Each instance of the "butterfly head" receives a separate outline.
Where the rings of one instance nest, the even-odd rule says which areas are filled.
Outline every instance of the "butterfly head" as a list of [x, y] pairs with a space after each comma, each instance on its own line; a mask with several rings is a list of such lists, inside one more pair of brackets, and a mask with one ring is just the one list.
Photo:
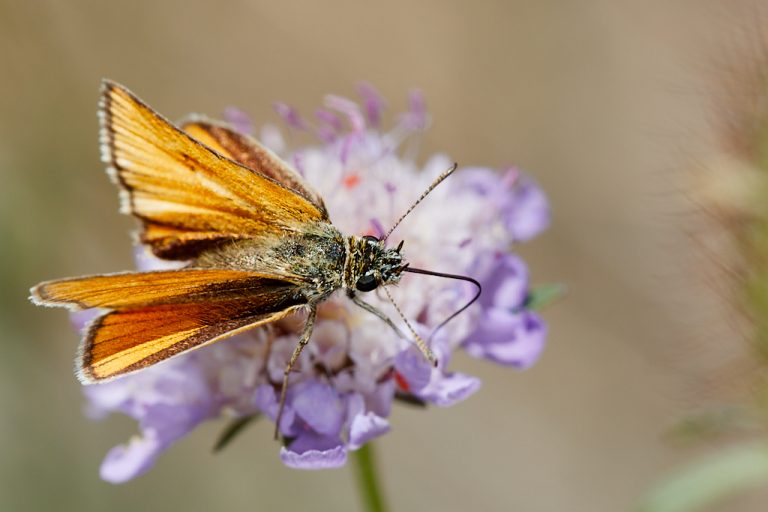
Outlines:
[[393, 284], [399, 281], [402, 273], [407, 264], [403, 264], [403, 258], [400, 253], [402, 242], [394, 249], [384, 247], [384, 242], [373, 236], [366, 236], [359, 238], [351, 236], [350, 245], [350, 252], [347, 264], [346, 279], [347, 287], [362, 292], [372, 291], [380, 286]]

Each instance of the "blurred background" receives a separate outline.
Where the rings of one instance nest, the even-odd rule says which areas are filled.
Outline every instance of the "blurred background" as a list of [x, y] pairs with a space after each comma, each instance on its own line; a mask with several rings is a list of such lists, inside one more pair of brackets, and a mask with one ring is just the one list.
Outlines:
[[[241, 0], [227, 2], [52, 0], [0, 2], [0, 465], [0, 511], [54, 510], [358, 510], [359, 504], [350, 468], [321, 472], [297, 472], [281, 465], [268, 423], [257, 425], [220, 455], [210, 454], [221, 424], [208, 424], [172, 448], [147, 475], [120, 487], [99, 481], [98, 467], [105, 452], [137, 431], [133, 421], [123, 416], [96, 423], [85, 418], [80, 387], [71, 370], [78, 339], [64, 312], [33, 307], [27, 300], [29, 287], [41, 279], [131, 269], [130, 219], [117, 213], [117, 195], [99, 160], [96, 109], [100, 78], [109, 77], [126, 85], [172, 120], [194, 111], [218, 117], [226, 106], [242, 107], [258, 123], [278, 121], [271, 104], [280, 99], [310, 113], [326, 93], [353, 95], [358, 80], [374, 83], [397, 113], [413, 86], [423, 90], [434, 121], [421, 155], [443, 150], [463, 165], [519, 165], [534, 176], [550, 196], [554, 214], [553, 228], [522, 250], [537, 282], [566, 282], [570, 295], [543, 313], [550, 326], [549, 346], [537, 366], [521, 373], [461, 356], [452, 367], [484, 379], [481, 392], [450, 410], [395, 409], [392, 432], [378, 443], [385, 491], [394, 510], [630, 511], [651, 486], [700, 449], [669, 442], [668, 429], [699, 407], [726, 402], [740, 391], [730, 384], [745, 343], [731, 333], [729, 312], [687, 234], [700, 219], [687, 191], [687, 171], [712, 154], [715, 126], [712, 99], [730, 49], [760, 27], [757, 1], [647, 0], [423, 2], [277, 2]], [[764, 510], [765, 494], [747, 493], [714, 510]]]

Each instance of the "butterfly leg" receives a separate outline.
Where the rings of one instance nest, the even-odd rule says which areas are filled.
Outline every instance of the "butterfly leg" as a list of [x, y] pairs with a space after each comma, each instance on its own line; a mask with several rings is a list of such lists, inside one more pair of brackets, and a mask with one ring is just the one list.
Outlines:
[[293, 367], [302, 351], [309, 341], [313, 330], [314, 323], [316, 318], [317, 306], [313, 303], [310, 307], [305, 326], [298, 343], [292, 354], [288, 364], [285, 369], [281, 390], [277, 416], [276, 417], [274, 437], [277, 441], [279, 435], [280, 423], [285, 403], [289, 376]]
[[[386, 323], [403, 339], [407, 339], [402, 332], [394, 323], [391, 319], [378, 309], [359, 298], [354, 292], [350, 290], [347, 295], [355, 304], [378, 317]], [[432, 351], [418, 334], [412, 327], [392, 299], [387, 291], [388, 296], [403, 320], [410, 330], [413, 335], [415, 343], [424, 356], [433, 366], [437, 367], [437, 359]]]
[[397, 334], [400, 338], [407, 339], [403, 333], [389, 317], [381, 311], [375, 307], [359, 298], [352, 290], [348, 291], [348, 296], [356, 305], [373, 314], [389, 325]]

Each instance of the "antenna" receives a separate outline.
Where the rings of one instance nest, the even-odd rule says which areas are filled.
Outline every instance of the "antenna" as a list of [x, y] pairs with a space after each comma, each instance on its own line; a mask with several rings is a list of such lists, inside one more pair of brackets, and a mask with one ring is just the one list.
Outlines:
[[482, 287], [480, 283], [473, 278], [467, 276], [450, 274], [432, 271], [405, 266], [402, 270], [408, 272], [445, 278], [460, 280], [472, 283], [477, 288], [477, 292], [473, 298], [466, 304], [435, 327], [429, 337], [431, 339], [436, 333], [440, 329], [474, 303], [480, 296], [482, 292]]
[[438, 360], [426, 343], [416, 332], [394, 301], [386, 286], [383, 288], [387, 296], [410, 331], [414, 338], [416, 345], [428, 361], [436, 368], [438, 364]]
[[457, 168], [458, 164], [454, 162], [450, 168], [435, 179], [432, 183], [399, 219], [395, 223], [381, 240], [382, 242], [387, 240], [388, 237], [403, 220], [426, 196], [444, 180], [454, 172]]

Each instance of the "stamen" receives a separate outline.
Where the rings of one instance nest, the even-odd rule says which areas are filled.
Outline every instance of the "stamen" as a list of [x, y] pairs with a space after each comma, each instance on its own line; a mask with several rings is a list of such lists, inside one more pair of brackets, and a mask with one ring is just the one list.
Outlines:
[[370, 223], [372, 227], [372, 231], [375, 236], [380, 239], [384, 236], [385, 232], [384, 228], [378, 218], [371, 218]]
[[359, 175], [355, 173], [350, 173], [343, 178], [342, 183], [345, 188], [351, 189], [356, 187], [362, 181]]
[[386, 105], [384, 100], [377, 90], [370, 83], [360, 83], [357, 87], [358, 94], [362, 97], [366, 112], [369, 122], [374, 128], [378, 128], [380, 123], [383, 111]]
[[289, 127], [302, 131], [307, 130], [307, 123], [294, 107], [282, 102], [276, 102], [273, 107], [277, 113]]

